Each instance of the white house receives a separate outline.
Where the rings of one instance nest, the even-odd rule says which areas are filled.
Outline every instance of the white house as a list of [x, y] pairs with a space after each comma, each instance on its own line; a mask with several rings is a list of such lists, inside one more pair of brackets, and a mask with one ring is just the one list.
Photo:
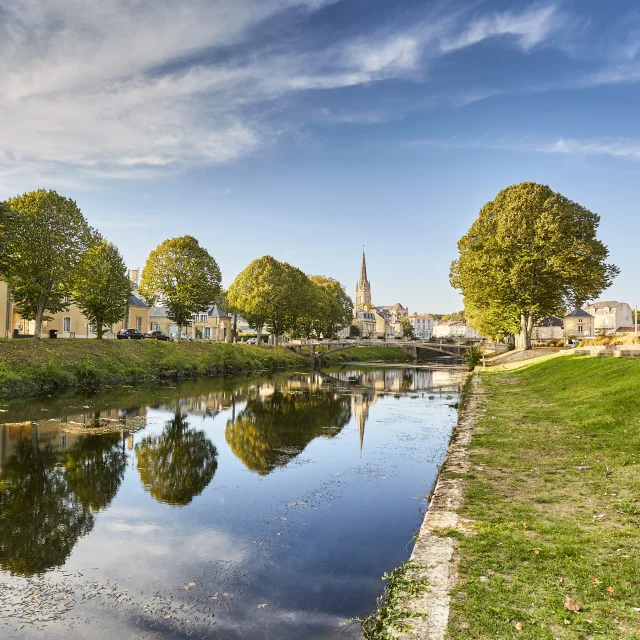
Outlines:
[[433, 332], [433, 337], [459, 337], [467, 339], [477, 338], [478, 336], [477, 332], [472, 328], [467, 325], [465, 321], [447, 321], [445, 322], [439, 322], [434, 325]]
[[596, 334], [603, 333], [613, 333], [621, 327], [629, 327], [634, 325], [634, 314], [629, 304], [616, 301], [600, 301], [585, 304], [582, 308], [595, 318], [594, 323], [594, 329]]
[[432, 316], [428, 315], [413, 314], [408, 316], [408, 319], [414, 330], [414, 336], [418, 338], [428, 338], [432, 337], [434, 329], [434, 320]]

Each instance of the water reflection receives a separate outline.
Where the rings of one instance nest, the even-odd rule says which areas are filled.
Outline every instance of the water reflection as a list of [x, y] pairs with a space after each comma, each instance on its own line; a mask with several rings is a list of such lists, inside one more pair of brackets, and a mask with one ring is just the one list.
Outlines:
[[167, 422], [162, 434], [147, 436], [135, 446], [138, 472], [142, 483], [151, 496], [159, 502], [180, 506], [188, 505], [196, 495], [200, 495], [213, 478], [217, 468], [217, 449], [206, 436], [205, 432], [190, 428], [185, 416], [177, 409], [173, 418]]
[[291, 381], [295, 391], [284, 391], [279, 388], [271, 388], [268, 395], [255, 395], [248, 398], [245, 408], [234, 418], [227, 422], [225, 434], [226, 440], [234, 454], [241, 459], [247, 468], [264, 476], [278, 467], [284, 466], [301, 453], [312, 440], [318, 437], [335, 437], [351, 419], [350, 399], [335, 392], [320, 389], [317, 377], [313, 376], [307, 387], [303, 389], [299, 379]]
[[[107, 507], [117, 492], [124, 475], [126, 460], [117, 434], [106, 437], [90, 437], [74, 442], [66, 452], [66, 436], [56, 446], [55, 439], [59, 432], [45, 431], [43, 441], [37, 424], [19, 432], [18, 437], [13, 440], [10, 454], [6, 455], [7, 447], [3, 446], [3, 463], [0, 475], [0, 567], [14, 574], [27, 575], [40, 574], [65, 562], [79, 538], [89, 533], [94, 526], [94, 513]], [[7, 427], [3, 427], [2, 442], [6, 443]]]

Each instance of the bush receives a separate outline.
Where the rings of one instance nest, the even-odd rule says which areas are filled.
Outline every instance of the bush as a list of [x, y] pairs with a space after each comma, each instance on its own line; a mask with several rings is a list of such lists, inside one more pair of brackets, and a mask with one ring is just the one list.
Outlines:
[[475, 346], [469, 346], [465, 351], [463, 358], [468, 365], [469, 371], [473, 371], [478, 364], [482, 361], [482, 351], [479, 347]]

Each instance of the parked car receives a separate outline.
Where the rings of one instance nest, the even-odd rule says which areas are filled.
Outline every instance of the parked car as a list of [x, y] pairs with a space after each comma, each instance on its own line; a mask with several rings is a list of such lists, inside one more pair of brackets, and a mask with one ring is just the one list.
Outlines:
[[144, 336], [139, 330], [130, 328], [128, 329], [122, 329], [116, 334], [117, 339], [133, 339], [140, 340], [144, 338]]
[[250, 338], [247, 340], [247, 344], [252, 345], [256, 345], [257, 343], [257, 338]]
[[172, 339], [161, 331], [157, 330], [153, 330], [148, 332], [144, 334], [144, 338], [153, 339], [161, 341], [169, 341]]
[[184, 332], [179, 333], [181, 334], [176, 333], [172, 333], [170, 337], [171, 340], [182, 341], [191, 341], [194, 339], [193, 338], [189, 336]]

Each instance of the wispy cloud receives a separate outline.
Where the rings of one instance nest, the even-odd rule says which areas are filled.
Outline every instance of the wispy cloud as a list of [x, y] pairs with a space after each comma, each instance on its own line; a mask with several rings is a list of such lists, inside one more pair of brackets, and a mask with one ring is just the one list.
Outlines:
[[[433, 60], [491, 38], [506, 37], [525, 52], [546, 42], [563, 22], [563, 15], [554, 3], [523, 10], [480, 15], [462, 9], [423, 13], [419, 19], [313, 46], [297, 38], [291, 43], [270, 43], [254, 46], [254, 31], [268, 21], [303, 12], [308, 15], [340, 0], [191, 0], [178, 3], [168, 0], [58, 0], [52, 4], [29, 0], [7, 0], [0, 9], [0, 80], [0, 113], [4, 124], [0, 129], [0, 175], [7, 177], [75, 175], [77, 180], [111, 177], [117, 179], [155, 177], [186, 163], [229, 163], [252, 153], [279, 137], [288, 122], [272, 123], [260, 106], [299, 92], [344, 88], [397, 78], [411, 78], [423, 82]], [[342, 121], [377, 122], [372, 110], [360, 117], [352, 111]]]
[[422, 146], [457, 149], [490, 149], [533, 153], [556, 154], [579, 156], [606, 156], [629, 161], [640, 161], [640, 140], [626, 139], [578, 139], [561, 137], [550, 141], [533, 140], [529, 138], [516, 138], [507, 136], [497, 137], [487, 135], [472, 139], [457, 137], [445, 139], [424, 139], [412, 141], [410, 146]]

